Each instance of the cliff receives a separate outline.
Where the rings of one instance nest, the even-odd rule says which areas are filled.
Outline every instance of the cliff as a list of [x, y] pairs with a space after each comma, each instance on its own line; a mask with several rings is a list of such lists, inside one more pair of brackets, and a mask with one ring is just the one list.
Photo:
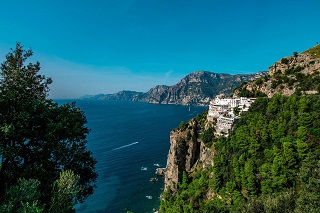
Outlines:
[[204, 106], [209, 104], [210, 100], [218, 94], [224, 94], [228, 96], [232, 93], [232, 89], [238, 87], [241, 83], [250, 81], [265, 76], [267, 72], [260, 72], [253, 74], [240, 75], [242, 74], [235, 75], [214, 73], [206, 71], [200, 71], [198, 72], [193, 72], [182, 79], [176, 84], [172, 86], [159, 85], [152, 88], [146, 93], [130, 91], [123, 91], [113, 94], [102, 95], [102, 94], [85, 98], [104, 100], [117, 100], [138, 101], [156, 104], [168, 104], [191, 105], [200, 105]]
[[296, 52], [294, 52], [293, 56], [287, 56], [276, 62], [271, 66], [270, 66], [268, 71], [268, 75], [251, 82], [242, 84], [239, 88], [236, 89], [233, 96], [235, 97], [240, 96], [260, 96], [263, 94], [270, 98], [276, 94], [279, 93], [285, 96], [289, 96], [295, 93], [298, 94], [314, 94], [320, 92], [319, 82], [320, 84], [320, 44], [310, 49], [299, 54]]
[[243, 84], [235, 90], [234, 96], [267, 96], [272, 98], [260, 98], [255, 101], [247, 112], [242, 115], [239, 121], [232, 129], [228, 137], [214, 137], [214, 124], [205, 119], [205, 114], [189, 121], [186, 125], [181, 125], [170, 133], [170, 148], [167, 160], [167, 169], [165, 180], [166, 189], [163, 194], [160, 208], [161, 212], [303, 212], [309, 211], [309, 208], [313, 208], [315, 212], [319, 212], [319, 205], [314, 205], [315, 201], [320, 203], [320, 199], [317, 195], [320, 188], [320, 176], [315, 168], [319, 166], [319, 147], [320, 131], [319, 110], [320, 96], [312, 93], [320, 93], [320, 47], [319, 45], [299, 54], [294, 52], [293, 56], [284, 57], [269, 68], [268, 75]]
[[[167, 159], [167, 163], [165, 175], [165, 189], [169, 188], [172, 193], [176, 192], [178, 188], [178, 183], [181, 183], [184, 171], [188, 175], [192, 176], [193, 172], [199, 169], [203, 169], [207, 168], [211, 165], [213, 165], [213, 151], [208, 147], [204, 143], [199, 136], [205, 128], [200, 125], [199, 120], [195, 119], [191, 119], [185, 126], [173, 130], [170, 134], [170, 148]], [[202, 123], [205, 119], [205, 116], [201, 117]]]

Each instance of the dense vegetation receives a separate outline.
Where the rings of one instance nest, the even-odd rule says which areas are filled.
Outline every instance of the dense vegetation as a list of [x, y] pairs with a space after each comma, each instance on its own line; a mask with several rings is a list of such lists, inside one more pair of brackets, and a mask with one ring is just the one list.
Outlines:
[[74, 212], [73, 206], [76, 202], [85, 200], [89, 195], [93, 193], [94, 183], [97, 177], [95, 170], [96, 160], [91, 156], [91, 152], [86, 147], [86, 139], [89, 129], [85, 126], [86, 118], [83, 112], [73, 104], [59, 105], [47, 98], [49, 89], [48, 85], [52, 83], [51, 79], [39, 74], [40, 68], [40, 62], [26, 64], [32, 54], [31, 50], [24, 50], [20, 43], [16, 43], [16, 48], [7, 54], [5, 62], [1, 64], [0, 96], [0, 198], [0, 212], [32, 212]]
[[191, 178], [184, 172], [183, 179], [176, 194], [172, 195], [169, 191], [164, 191], [161, 203], [161, 212], [253, 212], [320, 212], [320, 146], [319, 142], [320, 136], [320, 95], [284, 97], [276, 94], [272, 99], [259, 98], [251, 107], [249, 112], [244, 114], [228, 138], [221, 138], [213, 143], [215, 151], [214, 166], [206, 170], [200, 170]]
[[302, 53], [307, 53], [311, 54], [313, 58], [320, 58], [320, 46], [318, 43], [317, 45], [312, 48], [311, 48], [304, 52]]

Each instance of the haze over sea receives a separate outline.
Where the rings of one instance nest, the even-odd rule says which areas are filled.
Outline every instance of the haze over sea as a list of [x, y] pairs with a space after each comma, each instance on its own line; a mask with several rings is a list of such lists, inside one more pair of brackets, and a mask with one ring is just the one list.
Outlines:
[[[82, 100], [76, 100], [77, 106], [84, 111], [88, 121], [87, 126], [92, 130], [88, 136], [88, 148], [93, 152], [93, 156], [97, 159], [96, 169], [99, 175], [96, 185], [99, 186], [95, 190], [93, 195], [88, 198], [85, 203], [77, 206], [77, 213], [120, 213], [128, 211], [133, 211], [134, 213], [153, 212], [152, 209], [159, 207], [159, 198], [163, 184], [163, 179], [160, 177], [158, 182], [150, 182], [151, 177], [156, 177], [155, 172], [156, 168], [161, 167], [166, 167], [166, 160], [170, 144], [170, 132], [173, 128], [177, 127], [182, 120], [186, 121], [198, 114], [202, 114], [206, 109], [205, 107], [190, 107], [185, 106], [167, 105], [158, 105], [136, 102], [112, 101]], [[57, 100], [60, 104], [73, 102], [71, 100]]]

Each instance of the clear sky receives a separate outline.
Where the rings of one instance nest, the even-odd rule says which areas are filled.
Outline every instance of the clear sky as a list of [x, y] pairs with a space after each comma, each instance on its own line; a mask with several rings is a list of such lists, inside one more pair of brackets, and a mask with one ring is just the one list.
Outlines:
[[161, 84], [172, 85], [191, 72], [201, 70], [205, 70], [220, 73], [241, 74], [267, 70], [270, 65], [285, 56], [292, 55], [293, 51], [302, 52], [320, 42], [320, 0], [130, 0], [56, 0], [52, 1], [40, 0], [2, 0], [0, 6], [0, 59], [3, 63], [5, 55], [19, 40], [27, 49], [31, 48], [34, 52], [33, 61], [40, 61], [42, 68], [42, 74], [53, 78], [50, 95], [51, 98], [75, 98], [87, 94], [112, 93], [122, 90], [132, 90], [145, 92], [153, 86]]

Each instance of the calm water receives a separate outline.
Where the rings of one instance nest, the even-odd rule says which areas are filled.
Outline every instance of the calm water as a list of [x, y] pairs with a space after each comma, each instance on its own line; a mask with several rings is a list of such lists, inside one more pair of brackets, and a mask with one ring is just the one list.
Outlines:
[[[93, 195], [88, 198], [85, 203], [77, 206], [77, 213], [120, 213], [128, 211], [132, 211], [135, 213], [152, 212], [153, 208], [159, 209], [159, 196], [164, 183], [161, 177], [158, 182], [150, 182], [150, 178], [156, 177], [155, 172], [158, 163], [160, 167], [165, 167], [166, 159], [170, 145], [169, 134], [171, 130], [179, 125], [180, 121], [186, 121], [193, 117], [204, 112], [206, 108], [202, 107], [191, 107], [189, 112], [189, 107], [184, 106], [166, 105], [155, 105], [144, 103], [135, 102], [109, 101], [93, 101], [77, 100], [77, 106], [81, 108], [85, 113], [89, 124], [87, 124], [91, 131], [88, 137], [88, 147], [93, 153], [93, 155], [98, 161], [96, 168], [99, 175], [97, 182], [97, 187]], [[58, 101], [59, 103], [70, 102], [70, 101]]]

